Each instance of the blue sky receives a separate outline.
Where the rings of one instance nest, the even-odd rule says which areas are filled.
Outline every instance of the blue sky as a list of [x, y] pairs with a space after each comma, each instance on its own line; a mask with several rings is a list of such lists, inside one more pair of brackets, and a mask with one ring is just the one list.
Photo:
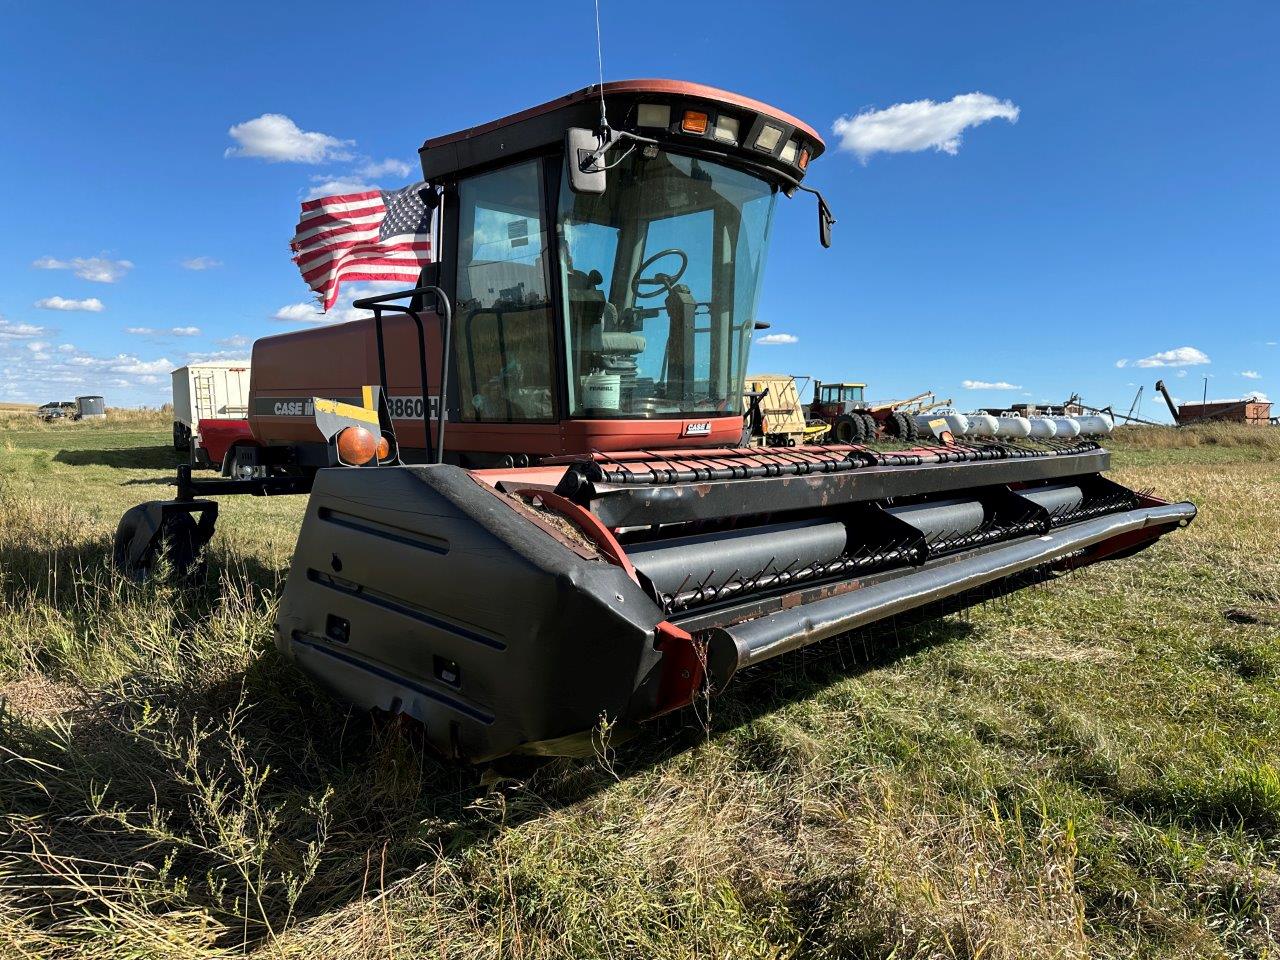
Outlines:
[[[1165, 376], [1179, 397], [1225, 397], [1280, 391], [1280, 5], [1273, 2], [897, 3], [694, 3], [601, 1], [606, 79], [661, 75], [710, 83], [762, 99], [805, 119], [826, 136], [829, 151], [810, 171], [839, 218], [832, 250], [817, 247], [811, 198], [779, 203], [759, 315], [794, 343], [756, 345], [751, 370], [867, 380], [877, 398], [931, 388], [965, 408], [1026, 399], [1059, 400], [1077, 390], [1090, 402], [1128, 407], [1137, 386]], [[386, 3], [371, 5], [256, 3], [7, 4], [0, 42], [0, 181], [6, 185], [0, 239], [0, 400], [41, 401], [95, 391], [122, 405], [164, 402], [170, 368], [190, 359], [246, 354], [252, 338], [304, 326], [309, 295], [287, 251], [300, 200], [329, 181], [406, 185], [422, 139], [496, 117], [592, 83], [597, 73], [591, 3]], [[273, 113], [296, 124], [239, 129], [266, 137], [247, 151], [230, 129]], [[244, 156], [282, 142], [309, 162]]]

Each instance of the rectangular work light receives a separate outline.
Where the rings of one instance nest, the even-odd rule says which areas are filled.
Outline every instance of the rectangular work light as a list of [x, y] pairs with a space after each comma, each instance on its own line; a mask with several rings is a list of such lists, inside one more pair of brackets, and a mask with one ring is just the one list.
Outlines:
[[761, 130], [756, 139], [754, 146], [758, 149], [771, 153], [775, 150], [783, 135], [783, 130], [778, 127], [766, 124]]
[[667, 104], [656, 104], [642, 103], [638, 105], [637, 116], [637, 126], [667, 129], [670, 125], [671, 107]]

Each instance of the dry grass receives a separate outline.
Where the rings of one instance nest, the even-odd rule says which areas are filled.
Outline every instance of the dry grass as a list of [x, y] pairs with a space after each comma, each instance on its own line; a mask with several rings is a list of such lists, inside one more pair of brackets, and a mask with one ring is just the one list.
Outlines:
[[59, 957], [673, 957], [1274, 957], [1280, 913], [1280, 630], [1280, 455], [1246, 436], [1164, 448], [1130, 432], [1119, 440], [1117, 479], [1202, 505], [1196, 525], [1138, 557], [1081, 573], [945, 620], [831, 643], [747, 675], [713, 705], [708, 726], [687, 715], [663, 721], [598, 763], [557, 761], [494, 786], [423, 753], [412, 732], [346, 710], [280, 661], [270, 644], [270, 622], [301, 504], [285, 500], [228, 502], [205, 582], [196, 591], [119, 583], [104, 564], [109, 532], [124, 504], [163, 492], [165, 425], [11, 432], [0, 470], [0, 956]]
[[1201, 447], [1254, 448], [1274, 454], [1280, 453], [1280, 429], [1263, 426], [1245, 426], [1229, 424], [1203, 424], [1179, 428], [1138, 426], [1120, 426], [1116, 431], [1113, 446], [1122, 449], [1129, 447], [1146, 450]]

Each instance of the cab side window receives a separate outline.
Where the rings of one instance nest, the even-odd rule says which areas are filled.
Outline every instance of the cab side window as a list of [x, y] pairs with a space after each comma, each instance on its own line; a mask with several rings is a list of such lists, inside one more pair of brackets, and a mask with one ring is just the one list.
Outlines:
[[459, 404], [463, 421], [534, 421], [555, 419], [554, 343], [546, 264], [546, 222], [543, 214], [540, 161], [532, 160], [462, 181], [459, 188], [459, 250], [457, 284]]

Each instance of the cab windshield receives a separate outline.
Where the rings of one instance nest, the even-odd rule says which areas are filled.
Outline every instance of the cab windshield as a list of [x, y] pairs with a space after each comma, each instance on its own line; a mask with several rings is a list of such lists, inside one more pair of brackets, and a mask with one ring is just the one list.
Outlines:
[[637, 148], [609, 170], [607, 190], [599, 195], [573, 193], [564, 172], [557, 225], [565, 305], [568, 395], [571, 416], [667, 418], [738, 413], [777, 188], [756, 177], [710, 161], [661, 152], [648, 156]]

